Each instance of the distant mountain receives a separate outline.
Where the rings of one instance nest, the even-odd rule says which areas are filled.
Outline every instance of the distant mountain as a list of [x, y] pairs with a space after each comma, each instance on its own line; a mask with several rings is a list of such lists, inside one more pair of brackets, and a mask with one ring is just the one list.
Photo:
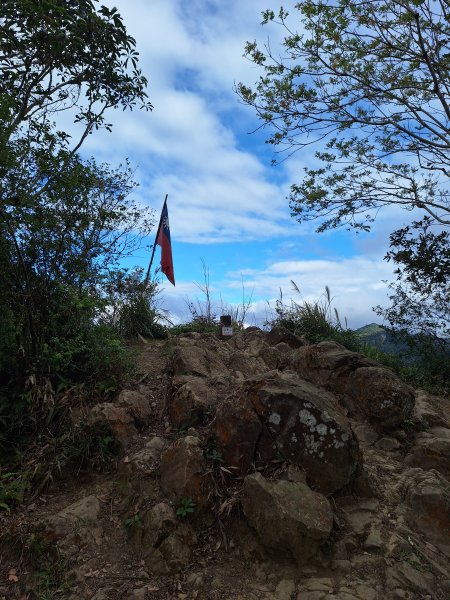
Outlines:
[[[407, 343], [395, 336], [378, 324], [373, 323], [359, 328], [355, 332], [360, 339], [361, 343], [370, 346], [374, 347], [383, 352], [398, 355], [402, 355], [406, 362], [415, 362], [420, 355], [417, 352], [416, 359], [414, 358], [415, 352], [411, 350]], [[442, 341], [445, 344], [446, 350], [450, 354], [450, 339], [446, 338]], [[439, 352], [442, 352], [442, 344], [439, 348]]]
[[399, 340], [392, 334], [376, 323], [372, 323], [364, 326], [356, 330], [355, 332], [363, 344], [374, 347], [385, 353], [400, 354], [408, 350], [408, 346]]

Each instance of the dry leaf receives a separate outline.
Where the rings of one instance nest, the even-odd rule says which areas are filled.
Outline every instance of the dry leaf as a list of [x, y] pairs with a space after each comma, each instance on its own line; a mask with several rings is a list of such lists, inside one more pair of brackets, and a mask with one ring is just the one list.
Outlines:
[[19, 580], [18, 576], [16, 574], [16, 569], [10, 569], [8, 575], [8, 581], [10, 582], [17, 583]]

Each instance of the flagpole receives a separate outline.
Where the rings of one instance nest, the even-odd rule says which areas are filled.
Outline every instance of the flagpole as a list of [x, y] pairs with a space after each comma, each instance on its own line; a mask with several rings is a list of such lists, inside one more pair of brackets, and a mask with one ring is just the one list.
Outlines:
[[159, 223], [155, 238], [155, 241], [153, 247], [151, 258], [149, 264], [144, 282], [143, 289], [145, 293], [145, 291], [147, 287], [150, 275], [150, 272], [156, 248], [156, 242], [158, 238], [162, 223], [162, 218], [164, 207], [167, 201], [168, 195], [169, 194], [166, 194], [162, 209]]

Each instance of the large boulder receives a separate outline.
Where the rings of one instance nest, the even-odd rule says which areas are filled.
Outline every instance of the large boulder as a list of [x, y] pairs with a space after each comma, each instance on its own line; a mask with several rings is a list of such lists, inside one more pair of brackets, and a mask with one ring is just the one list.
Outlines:
[[186, 436], [176, 441], [164, 451], [161, 457], [160, 474], [160, 485], [164, 493], [173, 500], [179, 501], [184, 498], [193, 501], [198, 509], [207, 505], [211, 483], [207, 473], [207, 466], [198, 437]]
[[301, 348], [295, 352], [291, 362], [292, 367], [302, 378], [337, 394], [353, 417], [369, 421], [379, 429], [396, 427], [411, 416], [415, 401], [413, 389], [402, 382], [390, 369], [382, 367], [376, 362], [358, 353], [352, 352], [335, 342], [323, 342], [318, 344]]
[[321, 494], [314, 492], [304, 483], [281, 480], [270, 481], [266, 479], [259, 473], [254, 473], [246, 477], [244, 481], [242, 504], [245, 516], [250, 524], [257, 532], [263, 544], [269, 549], [280, 551], [293, 556], [300, 563], [306, 561], [314, 555], [322, 544], [326, 541], [331, 531], [333, 522], [333, 515], [331, 507], [327, 499]]
[[135, 420], [126, 408], [118, 406], [112, 403], [101, 403], [94, 406], [91, 410], [87, 420], [88, 425], [93, 426], [105, 427], [110, 429], [124, 449], [127, 449], [131, 444], [133, 440], [137, 435], [137, 430], [135, 426]]
[[169, 402], [169, 415], [172, 423], [176, 428], [185, 425], [196, 425], [200, 423], [212, 413], [217, 402], [217, 393], [209, 380], [203, 377], [186, 375], [184, 376], [175, 377], [172, 382], [172, 393]]
[[345, 392], [353, 401], [353, 407], [355, 415], [370, 422], [378, 429], [393, 428], [400, 425], [411, 416], [414, 407], [415, 399], [414, 390], [399, 379], [391, 370], [378, 366], [368, 366], [359, 368], [350, 374], [347, 380]]
[[273, 373], [248, 381], [244, 388], [244, 392], [269, 435], [260, 437], [257, 448], [267, 457], [279, 455], [305, 470], [308, 484], [315, 490], [328, 495], [351, 483], [360, 465], [359, 447], [346, 416], [333, 395], [289, 373]]
[[174, 375], [193, 375], [203, 377], [214, 375], [227, 370], [221, 357], [222, 353], [226, 359], [228, 353], [226, 348], [220, 349], [216, 341], [208, 337], [197, 341], [181, 338], [178, 340], [171, 357], [171, 367]]
[[266, 337], [268, 344], [272, 345], [276, 345], [280, 343], [286, 343], [290, 347], [294, 349], [299, 348], [306, 345], [307, 343], [305, 339], [293, 333], [286, 328], [281, 326], [273, 327]]
[[248, 397], [244, 394], [239, 394], [226, 398], [219, 406], [216, 413], [216, 434], [226, 465], [236, 469], [239, 474], [244, 475], [248, 472], [255, 460], [256, 446], [263, 430], [263, 426]]
[[373, 366], [380, 366], [376, 362], [358, 353], [350, 351], [336, 342], [329, 341], [300, 348], [292, 355], [291, 368], [303, 379], [330, 390], [336, 393], [340, 393], [345, 391], [349, 377], [353, 372], [362, 367]]
[[132, 416], [137, 424], [144, 427], [149, 421], [152, 415], [151, 399], [138, 391], [134, 390], [125, 390], [127, 389], [121, 391], [117, 399], [116, 403], [118, 407], [123, 408]]

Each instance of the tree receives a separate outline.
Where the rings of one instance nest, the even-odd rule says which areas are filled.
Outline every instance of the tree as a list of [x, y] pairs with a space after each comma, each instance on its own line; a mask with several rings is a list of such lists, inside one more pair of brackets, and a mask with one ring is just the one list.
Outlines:
[[73, 152], [77, 150], [90, 132], [104, 124], [105, 112], [110, 108], [132, 108], [136, 106], [151, 109], [145, 90], [147, 82], [138, 67], [138, 54], [135, 48], [135, 40], [128, 35], [117, 9], [103, 6], [96, 10], [97, 0], [3, 0], [0, 9], [0, 70], [2, 78], [1, 104], [2, 132], [1, 141], [4, 146], [15, 134], [33, 136], [37, 135], [41, 127], [61, 111], [72, 110], [75, 121], [82, 125], [80, 136], [74, 141]]
[[292, 214], [299, 222], [318, 220], [318, 232], [342, 226], [368, 232], [380, 209], [396, 207], [422, 215], [413, 224], [392, 233], [390, 249], [385, 258], [397, 264], [397, 281], [391, 284], [391, 308], [377, 310], [395, 330], [405, 333], [431, 357], [440, 347], [447, 362], [450, 314], [448, 249], [450, 216], [450, 4], [445, 0], [307, 0], [294, 5], [300, 19], [298, 31], [289, 14], [281, 7], [277, 18], [272, 10], [263, 12], [263, 23], [276, 22], [285, 30], [280, 56], [267, 44], [262, 50], [255, 42], [246, 44], [246, 55], [264, 71], [254, 88], [239, 83], [237, 91], [243, 101], [255, 109], [264, 126], [271, 129], [268, 141], [277, 148], [277, 160], [315, 144], [315, 167], [306, 167], [303, 179], [291, 186], [290, 203]]
[[[291, 186], [290, 202], [293, 215], [300, 221], [320, 219], [319, 231], [343, 225], [367, 231], [381, 207], [396, 206], [409, 210], [419, 209], [444, 226], [450, 226], [449, 178], [450, 174], [450, 5], [446, 0], [360, 0], [306, 1], [295, 4], [302, 24], [298, 31], [291, 25], [288, 13], [280, 8], [277, 22], [286, 30], [281, 57], [277, 56], [268, 43], [262, 50], [256, 43], [247, 43], [245, 54], [265, 71], [254, 88], [239, 83], [237, 90], [244, 102], [254, 107], [263, 124], [273, 129], [269, 141], [283, 154], [297, 151], [313, 144], [320, 146], [315, 155], [320, 168], [306, 168], [304, 180]], [[276, 20], [274, 12], [269, 10], [263, 13], [265, 24]]]
[[444, 389], [450, 382], [450, 233], [446, 231], [433, 231], [431, 218], [427, 216], [391, 234], [389, 251], [385, 257], [396, 265], [397, 280], [389, 285], [391, 306], [386, 309], [378, 306], [375, 311], [385, 319], [395, 333], [406, 341], [412, 352], [415, 363], [425, 367], [427, 373]]
[[[120, 262], [135, 251], [153, 224], [151, 211], [139, 207], [129, 195], [135, 186], [129, 165], [113, 170], [107, 165], [98, 165], [94, 160], [84, 161], [74, 154], [68, 163], [67, 168], [32, 204], [20, 201], [22, 194], [9, 208], [6, 221], [0, 222], [2, 266], [0, 274], [0, 298], [14, 315], [13, 320], [27, 368], [42, 374], [62, 372], [73, 359], [80, 335], [102, 317], [109, 303], [112, 281], [119, 285], [118, 271], [122, 272]], [[59, 163], [59, 156], [47, 155], [41, 148], [34, 163], [28, 163], [27, 169], [11, 170], [8, 176], [26, 198], [27, 180], [33, 175], [36, 180], [44, 181]], [[56, 367], [52, 357], [59, 354], [63, 345], [70, 347]]]
[[[149, 232], [151, 215], [136, 205], [128, 196], [133, 187], [129, 165], [115, 170], [107, 166], [81, 160], [77, 153], [88, 134], [101, 127], [111, 128], [105, 119], [107, 110], [113, 108], [131, 109], [137, 107], [151, 109], [146, 93], [147, 81], [139, 69], [135, 41], [127, 32], [117, 9], [97, 5], [97, 0], [4, 0], [0, 7], [0, 68], [2, 83], [0, 94], [0, 286], [1, 330], [6, 332], [0, 352], [0, 363], [19, 354], [25, 359], [25, 367], [42, 373], [49, 370], [48, 354], [58, 355], [55, 347], [62, 342], [75, 345], [76, 331], [92, 327], [106, 301], [102, 285], [117, 267], [119, 259], [129, 254], [139, 241], [141, 234]], [[71, 133], [60, 131], [55, 122], [62, 111], [74, 122]], [[15, 337], [15, 348], [10, 346]]]

